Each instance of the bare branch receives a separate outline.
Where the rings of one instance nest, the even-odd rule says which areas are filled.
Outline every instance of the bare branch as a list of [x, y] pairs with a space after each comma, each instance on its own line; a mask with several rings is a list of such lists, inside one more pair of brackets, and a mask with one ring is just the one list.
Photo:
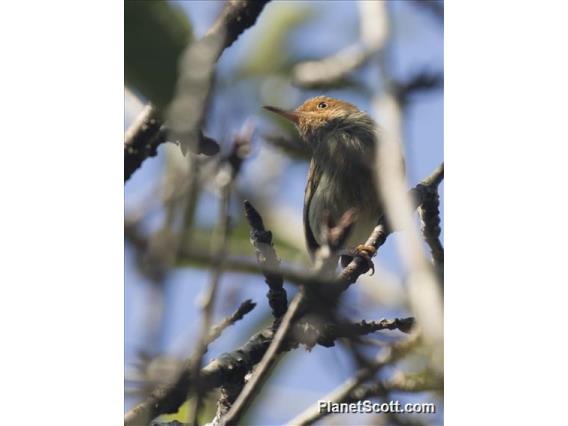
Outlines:
[[233, 314], [226, 318], [220, 323], [213, 327], [209, 335], [208, 344], [209, 344], [218, 338], [226, 328], [232, 325], [243, 318], [247, 314], [253, 310], [256, 306], [256, 303], [249, 299], [246, 299]]
[[[144, 108], [135, 121], [128, 129], [125, 134], [124, 151], [124, 181], [126, 182], [141, 165], [146, 158], [156, 156], [158, 147], [163, 143], [167, 142], [167, 127], [163, 122], [157, 110], [151, 104], [147, 104]], [[217, 154], [220, 148], [216, 141], [200, 133], [199, 138], [197, 153], [209, 156]]]
[[[320, 399], [332, 402], [342, 402], [348, 399], [354, 390], [355, 390], [363, 383], [372, 377], [382, 368], [386, 365], [394, 362], [405, 355], [416, 345], [418, 338], [417, 332], [410, 335], [408, 339], [404, 341], [396, 343], [382, 351], [372, 362], [362, 368], [351, 378], [346, 381], [333, 391]], [[315, 404], [307, 409], [295, 418], [288, 422], [288, 425], [301, 426], [312, 424], [329, 413], [320, 411], [319, 404]]]
[[[422, 199], [418, 210], [421, 221], [421, 230], [425, 240], [430, 248], [434, 265], [441, 275], [443, 274], [444, 260], [444, 249], [440, 240], [441, 231], [440, 222], [438, 184], [433, 184], [429, 186], [425, 186], [422, 192]], [[443, 163], [440, 169], [439, 175], [443, 176]]]
[[[336, 341], [343, 338], [352, 339], [363, 342], [361, 337], [382, 330], [399, 330], [405, 333], [410, 333], [414, 326], [415, 321], [412, 317], [390, 320], [384, 319], [377, 321], [361, 321], [356, 323], [343, 321], [336, 319], [330, 320], [322, 324], [318, 321], [311, 322], [309, 315], [301, 319], [295, 326], [293, 334], [299, 342], [305, 345], [309, 350], [316, 344], [326, 347], [334, 347]], [[373, 345], [376, 341], [367, 341], [365, 342]]]
[[[196, 43], [197, 46], [203, 47], [207, 50], [214, 46], [210, 55], [204, 55], [211, 60], [203, 62], [203, 57], [198, 62], [207, 70], [205, 77], [197, 82], [197, 86], [202, 85], [194, 95], [196, 99], [184, 98], [180, 101], [179, 96], [172, 102], [173, 112], [172, 129], [166, 129], [160, 112], [153, 107], [148, 105], [134, 125], [128, 130], [125, 136], [125, 182], [138, 169], [146, 158], [156, 155], [158, 146], [167, 140], [166, 133], [171, 133], [171, 140], [180, 142], [184, 152], [190, 151], [209, 155], [213, 155], [219, 152], [219, 146], [215, 141], [203, 135], [200, 129], [205, 105], [208, 96], [211, 76], [214, 64], [221, 55], [223, 51], [235, 42], [242, 32], [253, 25], [264, 7], [269, 0], [241, 0], [227, 2], [220, 16], [209, 30], [204, 38]], [[195, 116], [185, 116], [186, 121], [190, 117], [190, 128], [183, 126], [183, 116], [180, 123], [177, 117], [187, 111], [187, 106], [184, 102], [194, 103]], [[194, 139], [193, 144], [186, 141], [187, 132], [192, 133]], [[180, 82], [183, 82], [184, 75], [180, 75]], [[183, 137], [175, 137], [177, 131]], [[210, 40], [219, 40], [211, 44]]]
[[220, 15], [204, 37], [213, 37], [222, 36], [222, 40], [221, 49], [218, 53], [219, 57], [224, 50], [232, 45], [245, 30], [253, 26], [264, 7], [270, 0], [228, 0]]
[[241, 393], [224, 419], [225, 425], [233, 425], [237, 423], [244, 412], [261, 389], [262, 383], [266, 377], [270, 369], [275, 362], [281, 346], [292, 324], [292, 320], [298, 311], [304, 298], [304, 294], [301, 290], [294, 298], [285, 314], [275, 335], [268, 349]]
[[[232, 149], [229, 155], [224, 159], [224, 163], [228, 169], [227, 174], [222, 182], [221, 193], [222, 193], [221, 208], [219, 214], [219, 223], [216, 261], [214, 262], [211, 282], [203, 306], [203, 319], [202, 330], [197, 353], [192, 366], [192, 375], [198, 384], [192, 412], [192, 425], [197, 425], [197, 418], [203, 393], [199, 392], [199, 382], [201, 363], [202, 358], [207, 350], [208, 343], [206, 340], [212, 322], [213, 306], [227, 253], [230, 216], [229, 210], [231, 189], [234, 181], [241, 169], [242, 164], [246, 156], [250, 151], [250, 144], [255, 129], [249, 121], [234, 140]], [[226, 390], [227, 396], [233, 394], [234, 386]], [[228, 397], [227, 401], [233, 398]]]
[[274, 317], [279, 318], [285, 313], [288, 307], [286, 290], [283, 287], [283, 279], [282, 274], [278, 272], [280, 269], [280, 262], [274, 249], [272, 242], [272, 233], [265, 229], [262, 218], [250, 202], [244, 200], [245, 215], [251, 228], [250, 235], [251, 242], [255, 249], [257, 260], [262, 272], [265, 277], [265, 281], [269, 288], [267, 296]]
[[166, 140], [161, 133], [162, 122], [157, 111], [153, 108], [151, 104], [147, 104], [144, 108], [135, 121], [128, 129], [125, 134], [124, 151], [124, 181], [126, 182], [130, 177], [140, 166], [147, 157], [155, 156], [159, 145]]
[[[195, 361], [191, 358], [184, 363], [174, 382], [158, 386], [149, 397], [126, 413], [125, 418], [125, 426], [147, 425], [150, 420], [161, 414], [175, 412], [185, 400], [188, 392], [194, 382], [191, 377], [191, 368]], [[234, 362], [244, 361], [244, 357], [226, 355], [221, 362], [216, 360], [202, 370], [200, 380], [201, 389], [205, 391], [216, 387], [227, 386], [235, 379], [229, 372], [234, 369]], [[207, 344], [218, 338], [224, 329], [241, 319], [256, 306], [248, 299], [230, 316], [214, 327], [208, 337]], [[258, 332], [242, 349], [250, 348], [251, 356], [254, 356], [256, 345], [262, 347], [265, 336]]]
[[168, 121], [170, 132], [174, 140], [179, 140], [183, 152], [194, 151], [193, 147], [197, 146], [197, 138], [204, 121], [204, 115], [210, 92], [215, 64], [225, 49], [233, 44], [242, 32], [253, 25], [263, 9], [268, 0], [228, 0], [218, 18], [203, 37], [196, 42], [189, 45], [183, 54], [180, 63], [180, 73], [175, 97], [170, 106], [168, 113]]
[[[280, 275], [286, 281], [295, 285], [303, 285], [307, 288], [320, 286], [326, 293], [331, 294], [332, 289], [330, 285], [330, 281], [314, 275], [312, 271], [305, 269], [288, 267], [273, 263], [263, 262], [261, 269], [252, 260], [241, 257], [227, 257], [226, 262], [226, 268], [235, 271], [249, 273], [263, 273]], [[337, 291], [344, 291], [368, 270], [368, 264], [365, 259], [355, 256], [351, 262], [343, 269], [336, 281]], [[409, 192], [416, 208], [421, 205], [428, 192], [439, 185], [443, 178], [443, 163]], [[389, 235], [393, 232], [387, 224], [385, 218], [381, 217], [364, 245], [371, 245], [378, 250], [384, 243]], [[183, 248], [180, 257], [184, 262], [197, 262], [206, 266], [211, 264], [212, 260], [211, 256], [200, 251]]]
[[[271, 343], [274, 333], [272, 325], [251, 337], [245, 345], [232, 352], [224, 354], [209, 364], [201, 370], [200, 388], [202, 392], [239, 381], [260, 361]], [[176, 411], [185, 399], [192, 384], [189, 363], [176, 382], [156, 389], [150, 397], [129, 412], [125, 418], [127, 425], [135, 425], [143, 412], [152, 418], [160, 414]], [[280, 274], [290, 283], [323, 290], [317, 294], [324, 296], [333, 294], [333, 286], [337, 286], [335, 296], [348, 288], [368, 267], [366, 261], [356, 256], [342, 272], [336, 282], [322, 281], [310, 271], [300, 271], [280, 266], [270, 270], [265, 263], [263, 267], [270, 273]], [[411, 192], [417, 204], [421, 203], [426, 190], [431, 186], [439, 184], [443, 178], [443, 166], [440, 166], [429, 176], [420, 182]], [[229, 258], [226, 261], [225, 268], [247, 272], [256, 272], [263, 271], [254, 262], [244, 259]], [[390, 232], [381, 218], [366, 243], [378, 248], [385, 242]], [[279, 348], [281, 351], [288, 350], [300, 343], [304, 343], [309, 346], [313, 344], [313, 337], [297, 331], [296, 326], [293, 335], [295, 340]], [[207, 264], [212, 264], [213, 258], [202, 253], [182, 251], [184, 257], [194, 259]], [[329, 346], [327, 339], [324, 346]]]
[[385, 396], [389, 393], [394, 392], [413, 392], [438, 391], [443, 389], [443, 380], [439, 375], [429, 374], [432, 372], [427, 372], [419, 374], [396, 374], [391, 378], [367, 385], [362, 385], [353, 391], [346, 400], [345, 402], [354, 402], [380, 396]]
[[385, 6], [380, 2], [358, 1], [361, 31], [359, 40], [347, 47], [324, 59], [303, 62], [296, 65], [292, 72], [293, 83], [304, 88], [315, 88], [332, 87], [337, 84], [353, 71], [363, 65], [378, 51], [383, 47], [387, 39], [388, 27], [386, 16], [382, 11]]
[[337, 324], [336, 338], [341, 337], [348, 337], [368, 334], [382, 330], [395, 330], [397, 329], [405, 333], [409, 333], [415, 324], [415, 320], [412, 316], [407, 318], [396, 318], [392, 320], [383, 319], [378, 321], [362, 321], [357, 323]]

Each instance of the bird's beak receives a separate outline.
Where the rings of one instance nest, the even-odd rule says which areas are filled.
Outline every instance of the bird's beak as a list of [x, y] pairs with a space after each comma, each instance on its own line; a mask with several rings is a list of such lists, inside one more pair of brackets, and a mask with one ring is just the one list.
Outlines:
[[263, 108], [267, 110], [275, 113], [283, 117], [297, 125], [299, 122], [301, 115], [301, 113], [294, 111], [286, 111], [276, 107], [270, 106], [263, 106]]

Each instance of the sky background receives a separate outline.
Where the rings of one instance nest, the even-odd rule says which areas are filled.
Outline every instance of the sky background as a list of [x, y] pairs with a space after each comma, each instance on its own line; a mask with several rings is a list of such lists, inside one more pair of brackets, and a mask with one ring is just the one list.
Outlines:
[[[353, 78], [363, 85], [363, 89], [344, 88], [327, 91], [304, 90], [293, 87], [285, 73], [275, 72], [281, 59], [284, 68], [288, 61], [324, 57], [357, 41], [359, 13], [356, 2], [294, 2], [270, 2], [261, 15], [257, 25], [243, 34], [234, 45], [225, 51], [218, 63], [216, 87], [205, 133], [220, 141], [226, 151], [231, 136], [251, 117], [258, 126], [252, 152], [245, 164], [236, 186], [242, 190], [261, 193], [289, 217], [290, 224], [300, 224], [307, 163], [289, 158], [263, 140], [262, 135], [281, 130], [261, 107], [267, 103], [288, 108], [295, 107], [309, 97], [324, 94], [346, 100], [369, 112], [371, 96], [379, 83], [378, 71], [372, 62], [353, 73]], [[340, 384], [353, 374], [353, 362], [341, 347], [327, 348], [316, 346], [310, 353], [300, 349], [287, 354], [260, 397], [247, 421], [253, 424], [282, 424]], [[390, 2], [391, 36], [388, 48], [390, 73], [395, 80], [404, 79], [419, 71], [443, 71], [443, 26], [435, 17], [408, 2]], [[164, 286], [165, 316], [158, 336], [151, 344], [155, 353], [184, 357], [190, 354], [199, 331], [199, 312], [197, 301], [210, 276], [210, 271], [176, 267], [169, 275]], [[404, 119], [404, 140], [408, 178], [411, 186], [427, 175], [443, 160], [443, 91], [435, 90], [414, 97], [406, 109]], [[215, 322], [232, 312], [243, 299], [251, 298], [258, 304], [256, 309], [213, 343], [205, 357], [206, 361], [241, 345], [268, 318], [269, 312], [265, 296], [267, 289], [261, 277], [227, 272], [223, 275], [215, 313]], [[147, 279], [137, 270], [132, 249], [125, 245], [125, 359], [127, 371], [136, 360], [139, 349], [148, 347], [147, 308], [156, 295]], [[385, 291], [387, 301], [379, 306], [366, 300], [375, 278], [364, 278], [365, 285], [353, 285], [344, 299], [347, 310], [355, 320], [389, 318], [407, 314], [396, 301], [398, 281], [404, 278], [396, 252], [396, 238], [391, 237], [381, 249], [376, 262], [386, 277], [391, 276], [392, 291]], [[125, 185], [125, 214], [136, 213], [152, 193], [153, 184], [163, 173], [167, 150], [174, 151], [177, 147], [161, 145], [157, 157], [148, 159]], [[306, 20], [290, 28], [283, 37], [285, 49], [276, 51], [277, 56], [263, 71], [249, 67], [264, 52], [262, 43], [268, 30], [281, 16], [289, 16], [292, 23], [299, 16], [309, 16]], [[217, 16], [223, 3], [210, 1], [176, 2], [187, 14], [197, 37], [202, 36]], [[200, 198], [197, 214], [197, 225], [206, 229], [214, 226], [218, 208], [218, 196], [211, 191]], [[348, 418], [330, 418], [328, 422], [338, 421], [342, 424], [370, 424], [370, 417], [352, 416]], [[125, 117], [125, 129], [141, 106], [127, 97]], [[144, 220], [145, 230], [149, 232], [158, 228], [163, 218], [159, 211]], [[428, 395], [418, 394], [412, 397], [419, 402], [437, 402], [441, 412], [442, 404]], [[427, 417], [430, 424], [442, 424], [440, 414]], [[240, 216], [240, 204], [235, 199], [231, 213]], [[395, 334], [383, 333], [380, 338], [387, 341]], [[136, 401], [127, 397], [126, 409]], [[443, 184], [441, 190], [441, 208], [443, 221]], [[278, 404], [262, 404], [266, 401], [286, 401]], [[290, 296], [295, 289], [287, 285]]]

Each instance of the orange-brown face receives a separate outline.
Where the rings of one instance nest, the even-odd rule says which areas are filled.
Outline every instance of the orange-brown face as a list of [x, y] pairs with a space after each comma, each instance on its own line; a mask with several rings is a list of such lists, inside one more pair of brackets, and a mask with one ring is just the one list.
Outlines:
[[334, 120], [346, 117], [352, 113], [356, 113], [358, 110], [354, 105], [340, 100], [324, 96], [319, 96], [307, 100], [294, 111], [285, 111], [275, 107], [267, 106], [263, 108], [276, 113], [291, 121], [298, 126], [302, 134], [307, 134], [326, 125]]
[[314, 113], [319, 116], [332, 118], [335, 115], [353, 112], [357, 112], [358, 110], [355, 106], [347, 102], [324, 96], [319, 96], [307, 100], [300, 106], [296, 110], [296, 112]]

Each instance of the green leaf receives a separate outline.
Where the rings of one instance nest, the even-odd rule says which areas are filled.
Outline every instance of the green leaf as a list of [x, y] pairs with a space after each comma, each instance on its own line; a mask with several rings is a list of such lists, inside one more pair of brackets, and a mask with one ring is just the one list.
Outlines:
[[162, 112], [172, 99], [177, 79], [178, 58], [192, 38], [192, 29], [186, 14], [180, 8], [165, 1], [142, 1], [126, 0], [124, 4], [125, 8], [125, 76], [126, 84], [140, 93], [155, 105]]

